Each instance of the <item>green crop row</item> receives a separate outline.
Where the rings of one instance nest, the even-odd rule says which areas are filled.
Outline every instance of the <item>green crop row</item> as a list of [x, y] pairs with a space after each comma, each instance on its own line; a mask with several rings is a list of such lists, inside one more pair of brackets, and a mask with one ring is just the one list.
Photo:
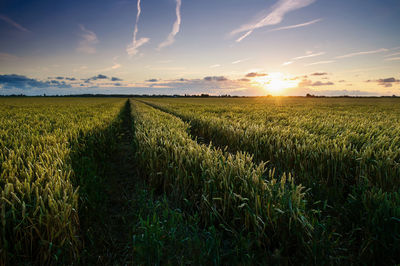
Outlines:
[[42, 99], [38, 98], [22, 99], [15, 99], [0, 99], [0, 211], [1, 222], [0, 227], [0, 263], [29, 261], [44, 264], [59, 262], [66, 258], [70, 260], [77, 259], [82, 243], [78, 211], [79, 205], [78, 187], [80, 183], [73, 167], [72, 156], [85, 145], [81, 140], [91, 133], [105, 129], [117, 115], [123, 104], [123, 99]]
[[275, 177], [273, 171], [267, 171], [264, 164], [254, 164], [251, 157], [243, 152], [232, 155], [219, 149], [204, 145], [200, 145], [188, 135], [188, 125], [172, 115], [160, 111], [141, 103], [133, 101], [133, 117], [135, 121], [135, 131], [139, 153], [139, 164], [150, 185], [157, 191], [162, 191], [188, 211], [198, 213], [205, 225], [217, 225], [228, 233], [238, 237], [244, 234], [254, 241], [254, 246], [262, 247], [269, 252], [281, 252], [282, 256], [288, 257], [293, 255], [306, 256], [312, 228], [305, 212], [304, 187], [294, 184], [291, 175], [283, 175]]

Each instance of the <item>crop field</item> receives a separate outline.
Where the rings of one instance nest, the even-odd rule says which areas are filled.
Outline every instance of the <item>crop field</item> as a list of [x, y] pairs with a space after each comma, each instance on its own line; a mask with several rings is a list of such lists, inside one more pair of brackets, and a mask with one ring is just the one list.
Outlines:
[[197, 265], [312, 264], [377, 264], [392, 265], [400, 263], [400, 100], [395, 98], [318, 98], [286, 97], [230, 98], [6, 98], [0, 98], [0, 206], [1, 210], [0, 265], [36, 264], [113, 265], [174, 265], [193, 264]]

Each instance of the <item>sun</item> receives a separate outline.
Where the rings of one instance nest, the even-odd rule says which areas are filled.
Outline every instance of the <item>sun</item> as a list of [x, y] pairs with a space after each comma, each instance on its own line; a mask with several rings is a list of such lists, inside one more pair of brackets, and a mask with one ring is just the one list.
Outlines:
[[289, 76], [279, 72], [274, 72], [262, 77], [257, 77], [253, 79], [256, 85], [260, 86], [264, 89], [270, 94], [275, 95], [279, 95], [283, 93], [286, 89], [293, 88], [297, 87], [300, 81]]

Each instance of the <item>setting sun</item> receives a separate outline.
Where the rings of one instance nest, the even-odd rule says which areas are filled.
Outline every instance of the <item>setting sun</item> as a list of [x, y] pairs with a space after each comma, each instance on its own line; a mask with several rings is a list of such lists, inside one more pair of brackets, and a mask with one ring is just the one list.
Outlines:
[[269, 93], [274, 95], [278, 95], [282, 93], [285, 89], [297, 87], [300, 81], [289, 76], [279, 72], [274, 72], [264, 76], [254, 78], [254, 81], [257, 86], [260, 86], [264, 89]]

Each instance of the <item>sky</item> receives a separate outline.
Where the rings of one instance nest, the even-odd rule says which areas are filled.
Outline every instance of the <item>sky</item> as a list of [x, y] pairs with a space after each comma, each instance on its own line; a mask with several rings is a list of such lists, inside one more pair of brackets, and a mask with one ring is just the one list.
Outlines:
[[93, 1], [57, 0], [1, 0], [0, 8], [0, 94], [51, 95], [93, 93], [116, 94], [195, 94], [260, 96], [267, 95], [356, 95], [361, 96], [400, 95], [400, 0], [196, 0], [101, 0]]

